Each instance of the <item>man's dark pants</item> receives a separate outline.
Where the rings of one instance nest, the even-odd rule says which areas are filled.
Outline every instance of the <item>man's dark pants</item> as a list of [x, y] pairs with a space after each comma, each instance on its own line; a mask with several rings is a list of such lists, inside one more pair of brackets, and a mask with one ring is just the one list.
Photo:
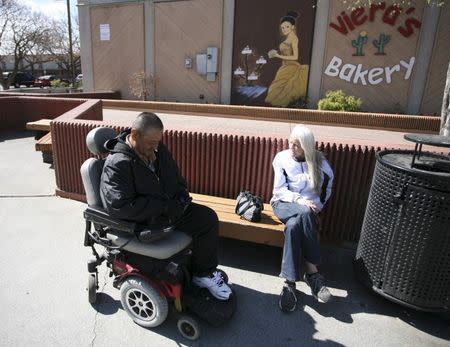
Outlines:
[[183, 216], [176, 224], [176, 229], [192, 236], [193, 242], [193, 246], [192, 250], [193, 254], [192, 259], [193, 275], [201, 277], [211, 274], [218, 265], [217, 251], [218, 233], [218, 218], [215, 212], [208, 207], [201, 205], [192, 203], [188, 208]]

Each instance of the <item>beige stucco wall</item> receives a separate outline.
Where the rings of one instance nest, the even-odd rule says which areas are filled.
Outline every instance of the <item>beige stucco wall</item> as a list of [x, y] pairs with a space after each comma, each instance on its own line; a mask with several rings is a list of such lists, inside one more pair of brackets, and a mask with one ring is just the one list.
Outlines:
[[[140, 4], [132, 4], [110, 5], [90, 8], [90, 15], [92, 39], [92, 52], [93, 70], [94, 90], [120, 90], [124, 99], [137, 99], [130, 92], [129, 81], [133, 73], [144, 71], [145, 52], [144, 47], [144, 6], [141, 2]], [[100, 40], [100, 24], [109, 24], [110, 32], [110, 40]]]
[[[375, 110], [379, 112], [406, 112], [411, 78], [414, 73], [414, 66], [420, 30], [410, 25], [414, 32], [407, 38], [399, 32], [399, 27], [405, 27], [405, 21], [413, 19], [422, 20], [424, 5], [424, 1], [411, 1], [411, 5], [402, 10], [392, 25], [385, 23], [383, 19], [387, 9], [393, 2], [385, 1], [385, 9], [374, 12], [371, 20], [369, 7], [354, 12], [340, 1], [332, 1], [330, 8], [325, 57], [323, 62], [321, 91], [322, 97], [327, 90], [341, 89], [348, 94], [360, 97], [363, 101], [363, 110]], [[356, 48], [352, 46], [352, 41], [357, 39], [361, 32], [365, 32], [367, 36], [367, 42], [363, 47], [364, 56], [355, 56]], [[385, 55], [377, 55], [377, 48], [373, 45], [373, 40], [378, 40], [381, 34], [390, 35], [390, 40], [384, 48]], [[338, 27], [342, 27], [347, 33], [342, 33], [330, 26], [332, 22]], [[411, 7], [415, 7], [408, 15], [406, 11]], [[366, 15], [366, 22], [357, 25], [363, 21]], [[394, 13], [390, 13], [393, 18]], [[352, 21], [349, 26], [348, 21]]]
[[[219, 72], [221, 65], [220, 55], [221, 57], [223, 10], [223, 0], [194, 0], [190, 1], [170, 2], [155, 3], [155, 45], [154, 54], [155, 60], [156, 100], [168, 101], [220, 103], [220, 72], [214, 82], [207, 81], [205, 76], [199, 75], [196, 70], [196, 54], [207, 53], [207, 47], [211, 46], [219, 48], [218, 65]], [[185, 58], [192, 58], [192, 68], [188, 70], [185, 66]]]
[[440, 114], [442, 103], [447, 71], [448, 66], [450, 62], [450, 6], [448, 3], [442, 8], [439, 20], [438, 31], [435, 38], [435, 42], [432, 59], [431, 60], [429, 73], [422, 101], [421, 109], [421, 113], [431, 114], [435, 113]]
[[[80, 4], [80, 24], [85, 23], [86, 28], [81, 30], [83, 53], [83, 70], [86, 90], [98, 90], [113, 89], [121, 91], [123, 98], [136, 99], [129, 91], [129, 79], [133, 73], [145, 70], [154, 74], [156, 81], [156, 91], [150, 98], [158, 100], [213, 103], [230, 102], [231, 62], [233, 39], [234, 0], [215, 0], [163, 1], [144, 0], [140, 2], [129, 0], [85, 0]], [[320, 23], [325, 23], [319, 35], [315, 32], [313, 45], [319, 47], [321, 55], [314, 54], [311, 63], [310, 89], [308, 97], [312, 107], [316, 105], [315, 101], [324, 95], [327, 90], [342, 89], [348, 94], [354, 95], [363, 99], [363, 110], [376, 112], [423, 113], [439, 113], [447, 68], [450, 57], [450, 16], [450, 5], [434, 12], [424, 6], [425, 2], [420, 0], [410, 1], [396, 19], [394, 25], [389, 25], [382, 21], [386, 9], [393, 1], [385, 1], [385, 10], [375, 12], [374, 20], [349, 28], [348, 22], [352, 21], [352, 10], [339, 1], [319, 0], [317, 13]], [[218, 72], [216, 82], [207, 82], [205, 76], [197, 75], [195, 61], [197, 53], [205, 53], [208, 46], [219, 47]], [[364, 56], [354, 56], [355, 49], [351, 44], [363, 30], [367, 33], [368, 41], [363, 47]], [[390, 35], [390, 41], [385, 48], [386, 55], [375, 55], [377, 50], [373, 43], [381, 34]], [[411, 19], [419, 20], [423, 27], [417, 28], [409, 22], [414, 34], [406, 38], [397, 30]], [[110, 41], [100, 40], [100, 24], [110, 24]], [[353, 20], [361, 20], [365, 16], [370, 16], [370, 9], [366, 8], [362, 13], [353, 12]], [[349, 31], [345, 35], [331, 27], [330, 23], [344, 27]], [[183, 62], [186, 57], [192, 58], [192, 69], [186, 69]], [[359, 68], [362, 78], [355, 78]], [[412, 69], [407, 75], [408, 67], [414, 63]], [[391, 76], [388, 84], [386, 73]], [[406, 13], [411, 6], [415, 8]], [[329, 66], [334, 61], [336, 66]], [[365, 85], [361, 84], [364, 77]]]

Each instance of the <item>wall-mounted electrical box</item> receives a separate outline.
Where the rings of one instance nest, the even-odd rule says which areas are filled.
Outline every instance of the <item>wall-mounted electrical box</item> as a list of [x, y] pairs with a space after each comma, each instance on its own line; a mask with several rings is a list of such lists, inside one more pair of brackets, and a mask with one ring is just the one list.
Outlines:
[[192, 58], [188, 57], [186, 57], [184, 61], [185, 65], [186, 70], [187, 69], [191, 69], [192, 67]]
[[197, 54], [196, 59], [197, 74], [202, 75], [207, 75], [207, 81], [216, 81], [216, 75], [218, 71], [218, 47], [207, 47], [207, 54]]
[[197, 72], [199, 75], [206, 75], [207, 73], [206, 66], [207, 68], [207, 55], [205, 54], [197, 54], [196, 58], [196, 62]]
[[207, 81], [215, 81], [216, 75], [218, 71], [218, 48], [216, 47], [208, 47], [207, 50]]

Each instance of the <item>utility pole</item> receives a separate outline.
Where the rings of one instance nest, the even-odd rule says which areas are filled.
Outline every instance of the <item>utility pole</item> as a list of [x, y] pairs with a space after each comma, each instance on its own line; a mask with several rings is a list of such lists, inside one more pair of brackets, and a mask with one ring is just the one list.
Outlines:
[[73, 58], [72, 36], [71, 20], [70, 9], [70, 0], [66, 0], [67, 5], [68, 23], [69, 44], [69, 48], [71, 75], [71, 79], [72, 85], [73, 87], [75, 76], [75, 68]]

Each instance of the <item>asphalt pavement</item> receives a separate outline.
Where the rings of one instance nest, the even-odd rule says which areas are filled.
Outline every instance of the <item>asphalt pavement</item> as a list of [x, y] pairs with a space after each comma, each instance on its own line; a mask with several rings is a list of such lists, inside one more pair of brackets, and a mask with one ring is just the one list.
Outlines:
[[434, 314], [417, 312], [390, 302], [375, 294], [355, 280], [351, 267], [354, 250], [323, 246], [323, 265], [321, 269], [328, 281], [329, 287], [335, 298], [330, 304], [316, 304], [303, 281], [297, 284], [302, 305], [294, 312], [288, 315], [279, 311], [277, 303], [282, 281], [278, 276], [281, 256], [281, 249], [221, 238], [219, 250], [220, 267], [227, 272], [238, 299], [237, 310], [232, 320], [223, 327], [215, 328], [201, 322], [202, 336], [195, 343], [185, 339], [177, 332], [175, 319], [171, 315], [159, 328], [145, 329], [135, 325], [122, 308], [119, 291], [112, 287], [112, 278], [108, 277], [104, 265], [100, 273], [100, 291], [97, 305], [89, 305], [86, 289], [87, 279], [86, 263], [91, 251], [83, 246], [84, 224], [82, 213], [86, 204], [54, 196], [55, 180], [53, 167], [42, 162], [40, 153], [34, 151], [35, 138], [25, 133], [0, 133], [0, 224], [3, 236], [0, 257], [0, 346], [248, 346], [450, 346], [450, 322]]

